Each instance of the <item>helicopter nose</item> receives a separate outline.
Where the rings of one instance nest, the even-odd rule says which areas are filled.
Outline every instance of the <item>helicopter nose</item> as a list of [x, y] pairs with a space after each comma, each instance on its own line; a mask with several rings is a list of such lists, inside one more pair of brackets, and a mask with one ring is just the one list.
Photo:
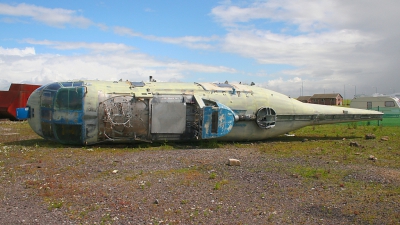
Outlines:
[[39, 90], [35, 90], [30, 96], [27, 102], [27, 108], [29, 108], [28, 118], [28, 122], [33, 131], [39, 135], [39, 136], [43, 137], [40, 120], [40, 96], [41, 91]]

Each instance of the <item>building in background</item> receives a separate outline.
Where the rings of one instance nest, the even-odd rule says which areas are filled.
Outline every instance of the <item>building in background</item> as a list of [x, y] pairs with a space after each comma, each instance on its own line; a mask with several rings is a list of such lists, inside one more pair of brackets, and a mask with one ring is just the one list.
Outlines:
[[300, 96], [296, 99], [304, 103], [311, 103], [311, 97], [313, 96]]
[[315, 94], [312, 96], [301, 96], [298, 98], [296, 99], [298, 100], [305, 103], [309, 103], [325, 105], [343, 105], [343, 97], [338, 93], [332, 93], [330, 94]]

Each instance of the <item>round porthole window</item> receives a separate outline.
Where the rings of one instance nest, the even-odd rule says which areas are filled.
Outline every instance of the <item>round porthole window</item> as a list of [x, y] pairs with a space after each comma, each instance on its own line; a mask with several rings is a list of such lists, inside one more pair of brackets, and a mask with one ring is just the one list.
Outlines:
[[265, 129], [269, 129], [274, 127], [276, 123], [276, 113], [272, 108], [266, 107], [262, 107], [256, 111], [256, 122], [259, 127]]

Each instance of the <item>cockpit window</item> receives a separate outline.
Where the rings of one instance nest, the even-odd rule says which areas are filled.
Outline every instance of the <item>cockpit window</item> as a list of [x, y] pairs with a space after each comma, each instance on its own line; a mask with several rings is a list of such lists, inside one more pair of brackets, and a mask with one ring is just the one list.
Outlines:
[[53, 139], [54, 137], [51, 123], [43, 122], [41, 124], [43, 136], [47, 138], [48, 139]]
[[61, 124], [54, 124], [54, 126], [55, 132], [59, 141], [66, 144], [82, 144], [82, 134], [82, 127], [81, 125]]
[[55, 93], [56, 92], [44, 91], [43, 92], [41, 98], [41, 106], [44, 107], [48, 108], [52, 108], [53, 102], [53, 97]]
[[81, 81], [77, 82], [63, 82], [60, 84], [64, 87], [72, 87], [83, 86], [83, 82]]
[[61, 88], [60, 84], [58, 83], [53, 83], [48, 85], [44, 88], [47, 90], [59, 90], [57, 89]]
[[53, 104], [53, 98], [57, 90], [61, 88], [60, 84], [58, 83], [53, 83], [46, 86], [42, 86], [40, 89], [44, 88], [43, 89], [43, 90], [41, 98], [41, 106], [44, 107], [48, 108], [52, 108]]
[[63, 87], [72, 87], [73, 86], [73, 82], [63, 82], [61, 83]]
[[83, 101], [84, 89], [82, 80], [78, 82], [58, 82], [47, 85], [41, 88], [40, 106], [41, 126], [41, 132], [46, 139], [57, 140], [66, 144], [82, 144], [83, 133], [82, 129]]
[[[82, 108], [81, 95], [82, 97], [82, 89], [76, 87], [82, 87], [84, 82], [81, 81], [77, 82], [67, 82], [57, 83], [57, 82], [41, 87], [37, 90], [43, 89], [41, 100], [41, 106], [48, 108], [53, 108], [53, 100], [57, 92], [57, 101], [55, 102], [56, 106], [60, 109], [79, 110]], [[62, 87], [66, 87], [70, 89], [61, 89]]]
[[43, 85], [41, 86], [34, 91], [35, 92], [36, 92], [40, 91], [46, 87], [47, 86]]
[[64, 89], [60, 89], [57, 93], [55, 104], [55, 108], [67, 110], [82, 110], [82, 88], [62, 88]]
[[42, 121], [51, 121], [52, 119], [52, 110], [50, 109], [42, 108], [41, 111], [40, 115], [41, 114]]

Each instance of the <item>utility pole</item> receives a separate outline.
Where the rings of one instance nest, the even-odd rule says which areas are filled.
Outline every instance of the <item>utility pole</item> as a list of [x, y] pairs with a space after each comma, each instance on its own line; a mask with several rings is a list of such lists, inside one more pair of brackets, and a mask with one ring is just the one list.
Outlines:
[[346, 92], [345, 83], [344, 86], [344, 94], [343, 98], [345, 99], [346, 97]]
[[346, 96], [345, 83], [344, 86], [344, 94], [343, 99], [345, 102]]

